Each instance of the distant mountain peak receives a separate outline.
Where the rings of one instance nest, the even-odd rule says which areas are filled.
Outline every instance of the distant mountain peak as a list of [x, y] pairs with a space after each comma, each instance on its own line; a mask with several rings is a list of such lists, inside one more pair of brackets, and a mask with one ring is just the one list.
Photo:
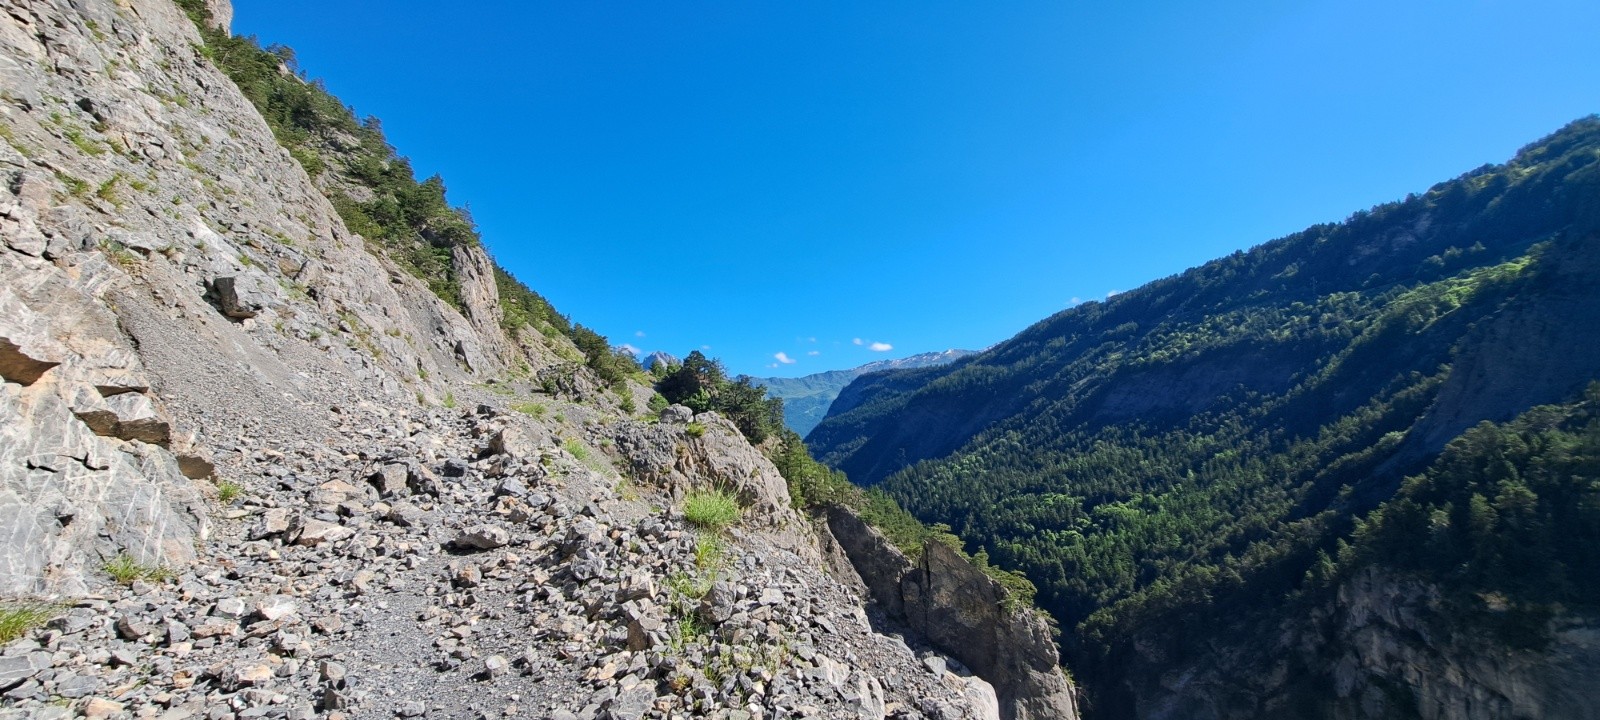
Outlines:
[[752, 378], [755, 384], [766, 386], [769, 396], [783, 398], [785, 402], [785, 424], [803, 437], [826, 415], [830, 406], [844, 388], [856, 378], [869, 373], [944, 365], [974, 354], [974, 350], [948, 349], [916, 354], [903, 358], [874, 361], [854, 368], [828, 371], [795, 378]]

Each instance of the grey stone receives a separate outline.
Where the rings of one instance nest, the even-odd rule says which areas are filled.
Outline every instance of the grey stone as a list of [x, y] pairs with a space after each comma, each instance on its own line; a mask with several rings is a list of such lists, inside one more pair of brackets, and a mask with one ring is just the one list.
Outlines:
[[277, 286], [256, 273], [233, 276], [217, 277], [211, 283], [224, 314], [233, 319], [246, 319], [255, 317], [277, 302]]
[[499, 526], [487, 524], [481, 524], [468, 528], [456, 537], [452, 544], [456, 547], [462, 549], [489, 550], [498, 548], [509, 544], [511, 537], [509, 531]]

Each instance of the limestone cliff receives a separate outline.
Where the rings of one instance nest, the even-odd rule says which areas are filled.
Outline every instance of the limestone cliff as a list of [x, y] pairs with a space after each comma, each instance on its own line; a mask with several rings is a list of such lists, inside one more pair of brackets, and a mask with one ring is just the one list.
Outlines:
[[1600, 692], [1592, 680], [1600, 670], [1600, 628], [1587, 619], [1559, 616], [1548, 621], [1549, 642], [1543, 646], [1519, 649], [1472, 631], [1452, 619], [1436, 588], [1381, 570], [1368, 570], [1342, 584], [1333, 599], [1278, 627], [1272, 647], [1210, 647], [1185, 660], [1164, 656], [1150, 644], [1141, 647], [1140, 667], [1162, 667], [1159, 676], [1130, 675], [1139, 717], [1213, 719], [1306, 716], [1334, 718], [1405, 718], [1479, 720], [1498, 718], [1600, 718]]
[[828, 513], [828, 527], [887, 616], [901, 621], [993, 685], [998, 697], [1000, 717], [1006, 720], [1031, 720], [1078, 717], [1073, 688], [1060, 669], [1058, 652], [1047, 623], [1030, 609], [1009, 607], [1006, 590], [950, 548], [932, 540], [926, 543], [915, 563], [851, 511], [838, 506]]

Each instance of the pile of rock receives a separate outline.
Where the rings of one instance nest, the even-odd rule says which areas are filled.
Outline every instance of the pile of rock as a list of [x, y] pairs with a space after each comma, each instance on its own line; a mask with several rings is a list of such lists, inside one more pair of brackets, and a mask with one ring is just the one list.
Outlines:
[[949, 670], [959, 665], [873, 631], [857, 595], [822, 570], [815, 553], [752, 523], [722, 536], [688, 527], [665, 490], [638, 481], [626, 500], [614, 490], [622, 478], [593, 460], [582, 462], [555, 438], [574, 430], [484, 408], [472, 413], [431, 412], [417, 423], [395, 423], [328, 446], [306, 440], [242, 452], [223, 461], [249, 488], [202, 547], [202, 562], [189, 571], [110, 584], [64, 608], [48, 626], [6, 647], [0, 658], [0, 688], [7, 704], [38, 716], [60, 711], [100, 717], [230, 718], [459, 717], [640, 718], [715, 717], [959, 718], [996, 716], [983, 702], [985, 683]]

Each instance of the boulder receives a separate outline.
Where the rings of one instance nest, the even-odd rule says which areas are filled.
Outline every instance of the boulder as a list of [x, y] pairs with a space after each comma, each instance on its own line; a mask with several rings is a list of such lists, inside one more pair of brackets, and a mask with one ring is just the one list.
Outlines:
[[236, 319], [246, 319], [254, 317], [275, 303], [278, 295], [276, 286], [268, 279], [257, 274], [244, 274], [235, 276], [217, 277], [211, 283], [218, 302], [226, 316]]
[[456, 548], [466, 550], [489, 550], [498, 548], [509, 544], [511, 537], [509, 531], [497, 525], [481, 524], [468, 528], [456, 537], [452, 544]]

